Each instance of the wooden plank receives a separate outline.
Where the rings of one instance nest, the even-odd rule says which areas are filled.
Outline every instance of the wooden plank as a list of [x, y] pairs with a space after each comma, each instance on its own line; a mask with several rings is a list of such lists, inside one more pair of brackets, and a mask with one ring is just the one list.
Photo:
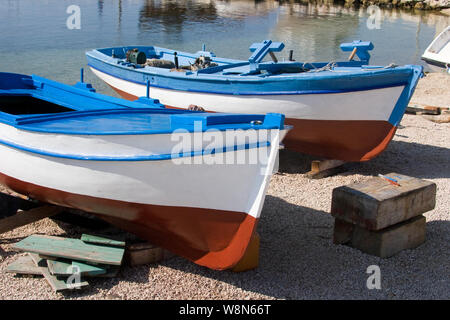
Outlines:
[[406, 112], [411, 114], [422, 115], [420, 114], [435, 115], [439, 115], [441, 112], [441, 108], [432, 106], [423, 106], [415, 105], [411, 105], [406, 108]]
[[335, 217], [350, 223], [355, 224], [370, 230], [379, 230], [422, 214], [433, 209], [436, 201], [436, 184], [432, 182], [402, 175], [397, 173], [390, 173], [385, 176], [395, 179], [399, 186], [394, 185], [379, 177], [375, 177], [363, 182], [355, 183], [349, 185], [336, 188], [333, 191], [332, 197], [331, 214]]
[[325, 159], [323, 160], [313, 160], [311, 163], [311, 171], [306, 173], [306, 177], [313, 179], [318, 179], [330, 176], [340, 172], [345, 168], [343, 166], [346, 162], [339, 160]]
[[90, 263], [95, 263], [117, 265], [121, 265], [124, 252], [124, 248], [120, 248], [94, 245], [86, 243], [78, 239], [74, 239], [50, 236], [42, 235], [32, 235], [15, 244], [12, 248], [19, 250], [31, 252], [44, 255], [74, 260], [84, 261]]
[[37, 221], [57, 214], [63, 211], [64, 208], [56, 206], [48, 206], [46, 205], [29, 210], [17, 213], [17, 214], [0, 220], [0, 234], [10, 231], [14, 229]]
[[73, 266], [72, 265], [71, 261], [65, 262], [67, 261], [47, 260], [46, 260], [49, 271], [52, 275], [57, 276], [68, 276], [72, 274], [72, 272], [69, 272], [69, 268]]
[[67, 261], [51, 260], [47, 260], [48, 269], [52, 275], [59, 276], [69, 276], [76, 272], [80, 273], [80, 275], [85, 276], [96, 276], [102, 274], [106, 274], [108, 270], [106, 267], [95, 266], [87, 264], [77, 261]]
[[127, 244], [123, 241], [119, 241], [102, 237], [93, 235], [83, 234], [81, 238], [82, 242], [97, 244], [114, 246], [123, 247]]
[[35, 266], [39, 269], [46, 280], [55, 292], [61, 292], [59, 291], [78, 289], [89, 285], [88, 282], [84, 281], [76, 283], [68, 283], [72, 280], [66, 279], [62, 280], [51, 274], [50, 273], [48, 268], [41, 265], [46, 264], [45, 260], [39, 257], [39, 255], [33, 253], [29, 253], [30, 256], [35, 263]]
[[42, 272], [41, 271], [36, 265], [32, 259], [29, 255], [25, 255], [27, 256], [22, 256], [7, 266], [6, 271], [8, 273], [24, 274], [33, 275], [38, 275], [42, 276]]

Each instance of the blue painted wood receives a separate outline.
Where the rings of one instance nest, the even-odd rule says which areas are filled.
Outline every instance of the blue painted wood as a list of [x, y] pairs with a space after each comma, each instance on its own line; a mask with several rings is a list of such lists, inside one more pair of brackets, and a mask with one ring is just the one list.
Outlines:
[[[47, 101], [70, 109], [74, 111], [49, 114], [17, 115], [0, 112], [0, 121], [18, 128], [32, 131], [54, 133], [88, 135], [121, 135], [170, 133], [179, 129], [184, 129], [190, 132], [197, 130], [205, 131], [211, 129], [219, 130], [238, 129], [265, 129], [284, 128], [281, 126], [265, 125], [266, 121], [273, 124], [272, 118], [283, 119], [283, 115], [277, 114], [260, 115], [218, 114], [184, 110], [167, 109], [157, 100], [146, 97], [142, 97], [136, 101], [129, 101], [99, 94], [91, 91], [85, 84], [80, 82], [74, 87], [52, 81], [35, 75], [31, 76], [7, 73], [0, 73], [0, 96], [30, 96], [36, 99]], [[204, 126], [200, 129], [195, 127], [195, 121], [200, 121]], [[252, 121], [263, 121], [261, 125], [256, 126], [251, 124]]]
[[353, 51], [355, 47], [357, 49], [356, 54], [363, 64], [368, 64], [370, 59], [370, 54], [367, 52], [371, 50], [374, 48], [373, 42], [357, 40], [356, 40], [350, 43], [343, 43], [339, 46], [344, 52]]
[[254, 63], [260, 63], [269, 52], [279, 52], [284, 48], [284, 44], [280, 42], [273, 42], [270, 40], [264, 40], [263, 42], [259, 43], [254, 43], [249, 47], [250, 51], [254, 53], [250, 56], [249, 61], [251, 64]]

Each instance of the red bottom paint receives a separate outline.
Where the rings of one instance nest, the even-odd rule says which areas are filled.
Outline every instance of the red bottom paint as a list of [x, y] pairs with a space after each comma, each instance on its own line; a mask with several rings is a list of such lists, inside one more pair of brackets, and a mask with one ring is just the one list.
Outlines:
[[81, 195], [48, 188], [18, 180], [0, 173], [0, 182], [18, 193], [24, 194], [38, 200], [62, 206], [74, 208], [93, 213], [99, 217], [111, 223], [119, 228], [135, 234], [140, 237], [198, 264], [213, 269], [222, 270], [231, 268], [238, 263], [244, 254], [250, 241], [258, 220], [246, 213], [220, 210], [140, 204]]
[[323, 120], [310, 120], [296, 119], [288, 118], [285, 123], [295, 126], [288, 133], [283, 142], [286, 148], [296, 151], [317, 156], [333, 159], [356, 162], [369, 160], [375, 157], [385, 150], [387, 146], [395, 134], [396, 128], [387, 121], [351, 121]]
[[[354, 162], [358, 162], [367, 161], [375, 157], [385, 150], [395, 133], [396, 129], [393, 125], [386, 121], [358, 120], [313, 120], [286, 118], [286, 124], [293, 125], [293, 129], [289, 131], [283, 142], [286, 148], [292, 150], [303, 153], [326, 158]], [[130, 100], [135, 100], [138, 98], [114, 87], [111, 87], [124, 98]]]

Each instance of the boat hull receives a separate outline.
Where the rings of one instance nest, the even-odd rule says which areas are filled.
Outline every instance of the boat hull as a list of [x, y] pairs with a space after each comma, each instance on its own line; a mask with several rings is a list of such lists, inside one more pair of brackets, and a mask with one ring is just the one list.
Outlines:
[[0, 173], [0, 182], [19, 193], [26, 194], [35, 199], [54, 204], [78, 209], [93, 213], [100, 218], [120, 228], [167, 249], [200, 265], [219, 270], [228, 269], [235, 265], [244, 254], [259, 219], [242, 212], [175, 206], [163, 206], [135, 203], [88, 196], [49, 188], [16, 179]]
[[[283, 142], [287, 148], [300, 152], [322, 157], [347, 161], [366, 161], [375, 157], [385, 150], [395, 133], [397, 123], [403, 114], [403, 109], [396, 119], [391, 116], [405, 88], [405, 85], [341, 93], [285, 95], [267, 95], [261, 96], [212, 94], [151, 87], [151, 95], [170, 107], [186, 108], [191, 104], [199, 105], [212, 112], [251, 113], [265, 113], [274, 111], [285, 114], [287, 124], [293, 125], [293, 129], [289, 131]], [[115, 77], [95, 69], [90, 69], [124, 98], [130, 100], [135, 100], [146, 92], [146, 86]]]
[[[91, 212], [122, 229], [129, 231], [195, 263], [214, 269], [223, 270], [233, 267], [243, 256], [258, 222], [270, 178], [278, 153], [278, 130], [271, 130], [270, 144], [220, 153], [208, 154], [163, 160], [135, 161], [110, 159], [109, 150], [119, 155], [145, 147], [144, 142], [161, 141], [171, 135], [128, 136], [124, 135], [80, 136], [29, 132], [2, 125], [0, 129], [4, 137], [9, 137], [12, 142], [0, 141], [0, 182], [13, 190], [41, 201]], [[249, 161], [254, 150], [267, 156], [267, 161]], [[88, 160], [94, 152], [106, 153], [104, 160]], [[28, 143], [40, 152], [28, 151], [23, 147], [12, 146], [12, 144], [22, 146]], [[78, 160], [68, 155], [71, 151], [80, 154]], [[59, 156], [51, 156], [57, 148]], [[165, 148], [174, 148], [166, 143]]]

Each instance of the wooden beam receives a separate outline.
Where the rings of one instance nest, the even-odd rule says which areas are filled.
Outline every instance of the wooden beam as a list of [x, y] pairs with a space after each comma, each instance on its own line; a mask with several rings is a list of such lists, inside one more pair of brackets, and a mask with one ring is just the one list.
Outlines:
[[309, 171], [306, 175], [308, 178], [317, 179], [323, 178], [337, 173], [342, 170], [342, 167], [346, 162], [339, 160], [332, 160], [326, 159], [324, 160], [315, 160], [311, 162], [311, 171]]
[[62, 207], [46, 205], [44, 206], [38, 207], [30, 210], [18, 212], [18, 213], [12, 216], [4, 218], [0, 220], [0, 234], [10, 231], [14, 229], [37, 221], [57, 214], [63, 211], [65, 209]]
[[4, 192], [0, 192], [0, 218], [10, 216], [16, 214], [19, 209], [28, 210], [39, 206], [37, 203], [26, 199], [26, 197], [19, 195], [15, 196]]

